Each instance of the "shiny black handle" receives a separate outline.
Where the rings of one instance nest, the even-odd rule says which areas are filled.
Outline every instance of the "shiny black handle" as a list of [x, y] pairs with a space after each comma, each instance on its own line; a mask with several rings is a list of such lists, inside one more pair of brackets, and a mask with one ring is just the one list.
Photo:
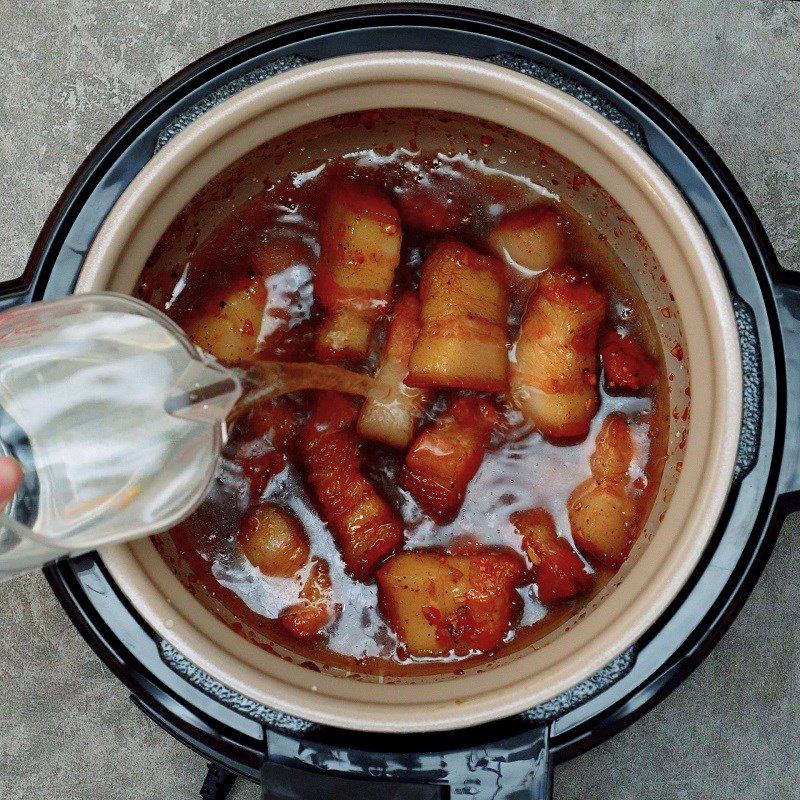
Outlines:
[[784, 350], [786, 385], [785, 397], [786, 401], [784, 453], [779, 480], [779, 493], [785, 496], [792, 508], [800, 507], [800, 274], [786, 271], [776, 283], [775, 291]]
[[396, 781], [376, 781], [365, 779], [343, 777], [339, 775], [314, 772], [265, 761], [262, 771], [262, 800], [319, 800], [323, 798], [335, 798], [343, 800], [447, 800], [447, 793], [445, 787], [434, 784], [424, 784]]
[[[552, 796], [552, 779], [553, 765], [549, 745], [549, 725], [544, 725], [518, 736], [465, 750], [422, 752], [377, 752], [313, 744], [270, 732], [267, 738], [267, 755], [262, 770], [262, 799], [267, 800], [316, 800], [323, 797], [347, 800], [444, 800], [464, 797], [473, 800], [549, 800]], [[446, 743], [449, 735], [443, 732], [441, 739]]]

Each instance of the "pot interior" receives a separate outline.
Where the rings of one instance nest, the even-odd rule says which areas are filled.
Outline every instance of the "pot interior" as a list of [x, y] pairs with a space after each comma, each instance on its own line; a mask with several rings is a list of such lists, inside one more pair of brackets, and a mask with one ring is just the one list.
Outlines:
[[[294, 84], [276, 78], [241, 94], [193, 125], [165, 148], [123, 196], [93, 245], [77, 288], [132, 292], [144, 265], [170, 273], [182, 268], [192, 252], [226, 216], [267, 183], [291, 172], [302, 174], [330, 154], [385, 149], [407, 141], [424, 150], [469, 153], [496, 169], [524, 175], [545, 194], [585, 218], [625, 265], [632, 288], [651, 312], [651, 350], [661, 353], [668, 378], [669, 435], [660, 486], [646, 523], [625, 564], [577, 616], [565, 620], [531, 646], [455, 677], [452, 673], [376, 682], [363, 696], [364, 675], [325, 674], [298, 664], [293, 652], [272, 646], [253, 626], [244, 626], [208, 591], [194, 584], [169, 535], [110, 549], [102, 554], [117, 582], [157, 631], [213, 676], [251, 698], [299, 716], [346, 727], [401, 731], [458, 727], [505, 715], [551, 697], [601, 667], [629, 645], [679, 590], [708, 539], [730, 479], [739, 427], [741, 378], [732, 312], [719, 269], [695, 220], [664, 176], [629, 139], [572, 99], [533, 80], [456, 58], [376, 54], [372, 59], [339, 59], [326, 71], [314, 66], [296, 71]], [[365, 124], [363, 114], [389, 99], [396, 102], [391, 125]], [[353, 112], [351, 124], [321, 127], [312, 123], [341, 112]], [[714, 430], [711, 419], [722, 420], [724, 429]], [[448, 81], [428, 76], [447, 73]]]
[[[173, 292], [192, 257], [232, 214], [267, 187], [292, 174], [298, 186], [316, 174], [333, 153], [371, 162], [398, 151], [433, 153], [474, 164], [479, 163], [496, 175], [524, 176], [534, 196], [557, 202], [563, 216], [577, 214], [592, 222], [591, 239], [583, 234], [580, 245], [588, 261], [612, 272], [633, 306], [649, 316], [640, 328], [650, 353], [660, 353], [668, 381], [653, 401], [661, 407], [655, 419], [667, 418], [669, 426], [657, 443], [655, 484], [645, 524], [630, 557], [615, 578], [622, 580], [658, 527], [680, 472], [690, 418], [689, 365], [684, 350], [680, 313], [662, 269], [634, 223], [608, 193], [578, 167], [546, 145], [503, 126], [463, 115], [416, 109], [385, 109], [331, 118], [289, 132], [254, 149], [211, 180], [173, 220], [146, 263], [147, 298], [160, 307]], [[292, 663], [359, 681], [409, 684], [450, 680], [492, 669], [521, 655], [521, 645], [488, 661], [479, 661], [456, 671], [445, 664], [416, 675], [378, 675], [358, 669], [358, 665], [339, 666], [295, 652], [264, 633], [255, 615], [239, 616], [220, 597], [217, 584], [197, 578], [205, 566], [193, 558], [187, 561], [174, 537], [168, 533], [153, 539], [153, 544], [183, 585], [206, 607], [244, 638]], [[613, 589], [613, 581], [604, 582], [588, 604], [550, 614], [546, 621], [549, 631], [528, 646], [537, 649], [566, 633], [577, 615], [591, 614]], [[609, 263], [604, 243], [611, 241], [622, 263]], [[243, 589], [244, 600], [258, 590], [245, 582]], [[519, 479], [537, 481], [539, 475], [519, 475]], [[569, 521], [558, 519], [560, 529], [568, 529]], [[594, 427], [586, 441], [594, 442]]]

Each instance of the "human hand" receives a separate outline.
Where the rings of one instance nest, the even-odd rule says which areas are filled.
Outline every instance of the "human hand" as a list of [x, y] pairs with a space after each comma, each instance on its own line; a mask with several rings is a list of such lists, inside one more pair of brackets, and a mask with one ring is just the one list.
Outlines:
[[21, 465], [16, 459], [9, 457], [0, 457], [0, 508], [6, 505], [11, 499], [22, 482], [23, 476]]

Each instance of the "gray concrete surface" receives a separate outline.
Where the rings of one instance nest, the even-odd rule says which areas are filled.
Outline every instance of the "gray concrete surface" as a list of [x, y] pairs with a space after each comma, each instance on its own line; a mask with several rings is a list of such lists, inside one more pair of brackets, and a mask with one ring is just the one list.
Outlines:
[[[119, 116], [159, 82], [210, 49], [261, 25], [340, 3], [305, 0], [254, 2], [168, 0], [116, 3], [100, 0], [0, 0], [0, 172], [0, 277], [18, 273], [49, 210], [82, 158]], [[588, 0], [558, 3], [527, 0], [478, 0], [468, 5], [486, 6], [543, 24], [587, 43], [639, 74], [682, 111], [718, 150], [751, 197], [785, 265], [800, 270], [800, 5], [787, 2], [735, 2], [731, 0]], [[800, 590], [799, 518], [786, 523], [771, 563], [738, 620], [704, 664], [665, 702], [614, 740], [557, 769], [557, 800], [675, 800], [682, 798], [717, 800], [794, 800], [800, 796], [800, 635], [796, 611]], [[196, 797], [204, 764], [130, 706], [126, 693], [77, 636], [39, 575], [0, 585], [0, 798], [7, 800], [77, 800], [85, 798], [152, 800]], [[236, 799], [257, 798], [255, 786], [238, 786]]]

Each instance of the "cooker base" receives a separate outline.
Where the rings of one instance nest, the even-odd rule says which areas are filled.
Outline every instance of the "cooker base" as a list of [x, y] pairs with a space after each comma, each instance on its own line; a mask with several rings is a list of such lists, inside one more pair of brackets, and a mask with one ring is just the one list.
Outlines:
[[[397, 47], [444, 52], [482, 59], [516, 59], [558, 79], [610, 113], [637, 138], [682, 191], [712, 240], [733, 293], [741, 298], [749, 324], [744, 352], [758, 381], [749, 385], [751, 430], [738, 484], [730, 495], [713, 540], [695, 574], [665, 614], [640, 642], [626, 672], [573, 704], [447, 734], [455, 749], [477, 751], [518, 736], [544, 736], [554, 764], [596, 745], [645, 713], [691, 672], [731, 624], [762, 570], [791, 502], [778, 492], [795, 488], [779, 482], [784, 446], [793, 453], [799, 436], [786, 428], [786, 385], [783, 336], [776, 305], [776, 282], [784, 281], [758, 219], [732, 176], [706, 142], [661, 98], [633, 76], [600, 55], [553, 32], [494, 14], [440, 6], [404, 4], [338, 10], [295, 20], [250, 34], [191, 65], [148, 96], [109, 133], [78, 171], [52, 213], [35, 246], [22, 280], [3, 287], [0, 308], [71, 292], [87, 248], [119, 195], [186, 116], [227, 86], [282, 59], [310, 60]], [[340, 770], [345, 762], [364, 775], [387, 754], [432, 752], [437, 744], [423, 736], [361, 735], [285, 718], [208, 683], [169, 655], [169, 649], [121, 595], [95, 553], [48, 567], [46, 577], [71, 619], [96, 652], [129, 688], [133, 702], [174, 736], [228, 772], [260, 781], [264, 764], [308, 765], [303, 759], [316, 757]], [[230, 779], [217, 769], [206, 780], [208, 797], [223, 796]]]

